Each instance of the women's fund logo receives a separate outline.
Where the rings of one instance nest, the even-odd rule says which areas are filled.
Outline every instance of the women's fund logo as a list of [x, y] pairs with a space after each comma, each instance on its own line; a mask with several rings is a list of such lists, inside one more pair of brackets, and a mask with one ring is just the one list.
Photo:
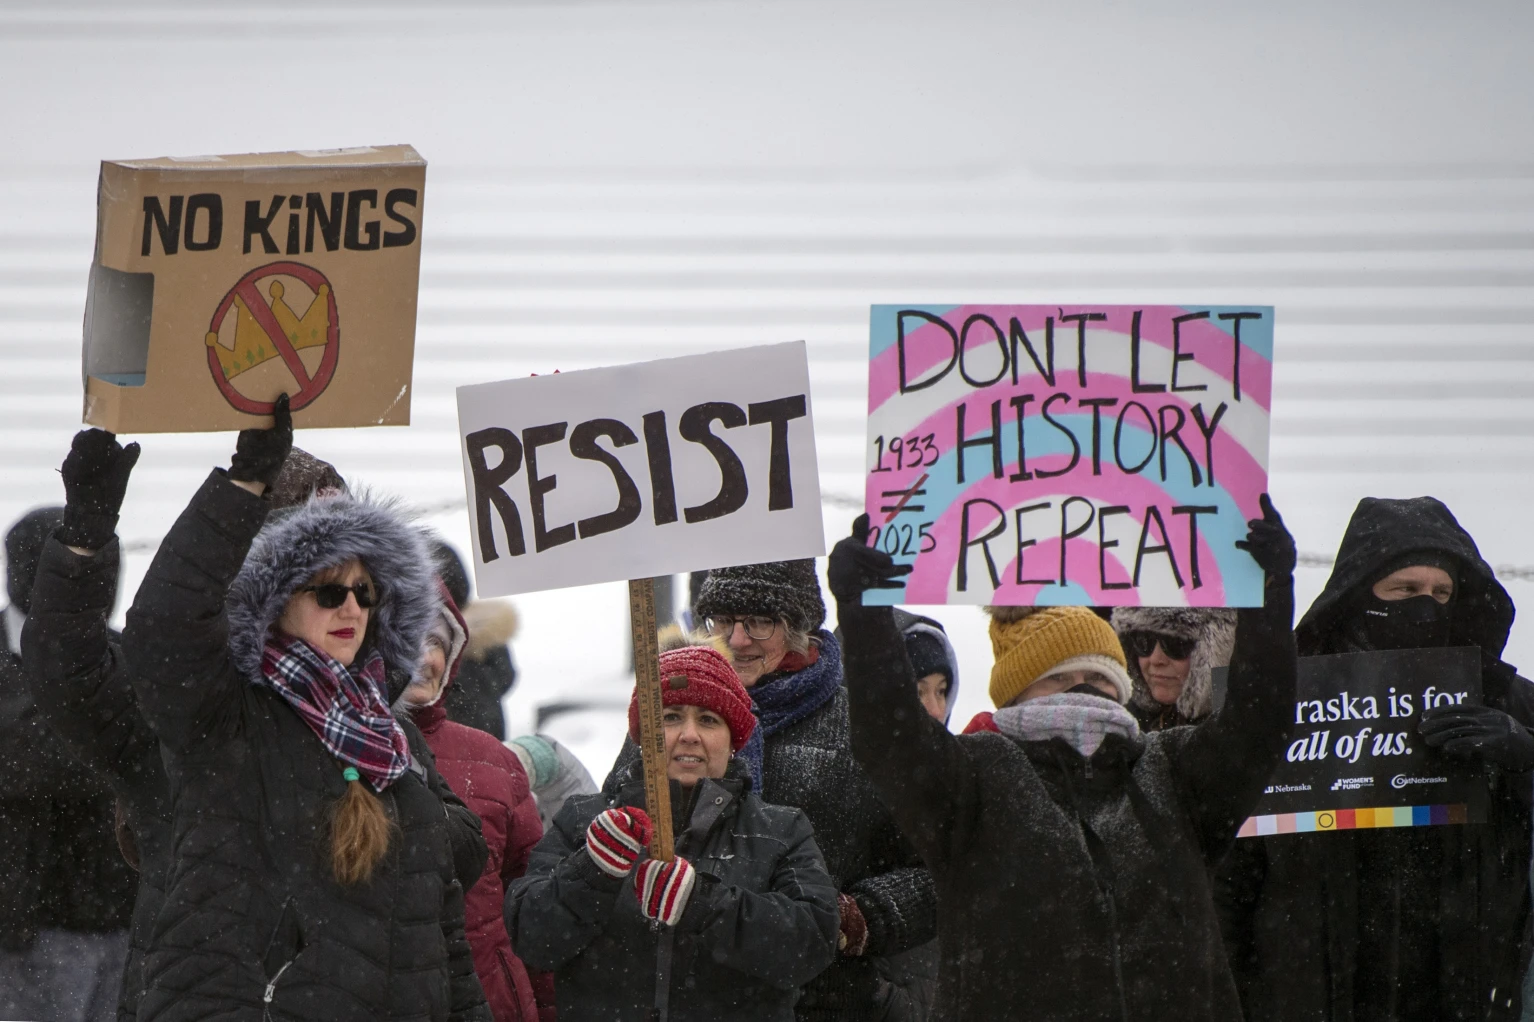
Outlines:
[[238, 280], [215, 309], [206, 336], [207, 356], [214, 383], [232, 407], [253, 415], [270, 415], [276, 394], [287, 392], [292, 410], [304, 408], [323, 392], [335, 373], [339, 351], [339, 322], [335, 295], [326, 276], [316, 269], [296, 262], [275, 262], [250, 271]]

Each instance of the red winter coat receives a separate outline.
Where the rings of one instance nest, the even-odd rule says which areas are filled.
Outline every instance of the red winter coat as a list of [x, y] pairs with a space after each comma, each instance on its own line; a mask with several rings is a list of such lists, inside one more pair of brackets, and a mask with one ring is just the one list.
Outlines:
[[452, 789], [481, 819], [489, 856], [483, 875], [465, 896], [465, 929], [479, 979], [496, 1022], [537, 1022], [539, 1017], [532, 984], [523, 963], [514, 955], [504, 923], [503, 906], [507, 882], [524, 875], [530, 852], [542, 837], [542, 826], [525, 771], [516, 755], [488, 734], [448, 720], [442, 703], [414, 709], [411, 714], [437, 759], [437, 769]]

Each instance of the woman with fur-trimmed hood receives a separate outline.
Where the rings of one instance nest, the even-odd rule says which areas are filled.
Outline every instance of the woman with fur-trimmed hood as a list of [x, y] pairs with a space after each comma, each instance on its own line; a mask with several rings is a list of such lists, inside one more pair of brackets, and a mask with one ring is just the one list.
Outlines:
[[394, 506], [344, 493], [317, 497], [268, 521], [268, 491], [291, 445], [291, 421], [280, 399], [274, 429], [242, 431], [230, 470], [215, 470], [165, 537], [130, 610], [122, 643], [141, 711], [162, 745], [174, 808], [167, 890], [146, 959], [139, 1020], [434, 1020], [489, 1019], [464, 935], [464, 883], [478, 877], [486, 855], [479, 824], [439, 777], [418, 731], [388, 708], [419, 662], [426, 630], [436, 612], [432, 566], [420, 533]]
[[1213, 670], [1228, 666], [1233, 652], [1236, 628], [1236, 611], [1224, 608], [1154, 607], [1120, 607], [1113, 610], [1111, 621], [1125, 652], [1133, 690], [1128, 708], [1145, 732], [1198, 723], [1213, 711]]

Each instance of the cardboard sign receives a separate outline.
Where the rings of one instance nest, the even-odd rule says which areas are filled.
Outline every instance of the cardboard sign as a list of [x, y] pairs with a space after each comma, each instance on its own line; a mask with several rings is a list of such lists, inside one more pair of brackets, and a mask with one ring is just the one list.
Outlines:
[[494, 596], [749, 563], [816, 556], [825, 552], [805, 345], [795, 342], [458, 388], [458, 405], [477, 584], [482, 595]]
[[84, 421], [119, 433], [233, 430], [268, 424], [273, 400], [287, 392], [297, 427], [408, 425], [426, 164], [410, 145], [335, 150], [103, 162], [99, 181], [97, 238], [84, 322]]
[[1305, 832], [1480, 822], [1485, 813], [1486, 781], [1479, 762], [1452, 758], [1428, 746], [1417, 730], [1424, 708], [1482, 702], [1479, 650], [1459, 648], [1385, 651], [1300, 658], [1291, 741], [1254, 814], [1239, 831], [1242, 837]]
[[1262, 604], [1262, 573], [1248, 555], [1235, 547], [1266, 488], [1274, 315], [1271, 306], [880, 306], [871, 311], [866, 507], [873, 526], [871, 542], [914, 568], [903, 590], [872, 590], [865, 603], [1257, 606]]

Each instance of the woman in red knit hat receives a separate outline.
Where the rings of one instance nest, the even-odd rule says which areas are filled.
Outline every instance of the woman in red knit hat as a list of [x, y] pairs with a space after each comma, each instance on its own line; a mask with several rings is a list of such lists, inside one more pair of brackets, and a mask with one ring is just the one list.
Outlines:
[[[767, 804], [750, 789], [750, 773], [736, 757], [756, 727], [749, 696], [728, 662], [711, 647], [685, 647], [660, 655], [667, 761], [677, 856], [668, 863], [647, 858], [651, 824], [645, 812], [642, 769], [638, 763], [611, 779], [604, 793], [572, 797], [559, 812], [506, 901], [506, 923], [516, 952], [529, 966], [554, 972], [559, 1018], [625, 1021], [659, 1018], [791, 1021], [800, 987], [832, 962], [839, 922], [836, 893], [806, 817], [797, 809]], [[630, 735], [638, 739], [637, 695], [630, 708]]]

